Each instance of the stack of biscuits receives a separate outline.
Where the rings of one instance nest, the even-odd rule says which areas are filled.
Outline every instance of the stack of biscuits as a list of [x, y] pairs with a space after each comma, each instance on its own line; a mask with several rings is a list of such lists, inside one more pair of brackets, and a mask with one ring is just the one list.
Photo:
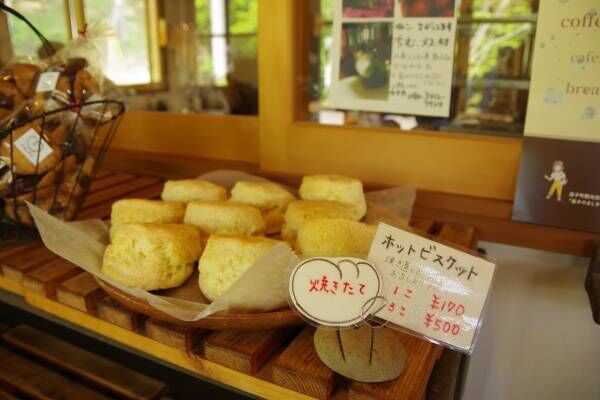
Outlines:
[[[78, 117], [79, 106], [100, 93], [99, 85], [89, 71], [87, 61], [82, 58], [75, 58], [54, 63], [48, 67], [41, 64], [15, 63], [7, 65], [0, 73], [0, 197], [3, 201], [4, 215], [11, 220], [30, 226], [34, 225], [25, 202], [31, 202], [52, 214], [67, 220], [73, 219], [93, 178], [96, 160], [91, 155], [95, 128], [99, 125], [85, 118], [83, 113]], [[48, 76], [54, 76], [57, 84], [52, 88], [42, 87]], [[59, 109], [67, 106], [67, 111], [46, 114], [42, 117], [42, 112]]]
[[361, 181], [352, 178], [336, 175], [313, 175], [305, 177], [299, 190], [300, 200], [283, 186], [270, 182], [238, 181], [229, 192], [226, 188], [207, 181], [193, 179], [166, 182], [160, 200], [128, 199], [115, 202], [112, 208], [110, 242], [105, 252], [102, 272], [127, 286], [151, 290], [170, 288], [181, 285], [193, 272], [190, 266], [197, 262], [199, 287], [206, 300], [212, 301], [223, 294], [260, 258], [278, 243], [285, 243], [302, 257], [327, 256], [347, 256], [366, 257], [376, 227], [359, 222], [365, 215], [367, 209]]

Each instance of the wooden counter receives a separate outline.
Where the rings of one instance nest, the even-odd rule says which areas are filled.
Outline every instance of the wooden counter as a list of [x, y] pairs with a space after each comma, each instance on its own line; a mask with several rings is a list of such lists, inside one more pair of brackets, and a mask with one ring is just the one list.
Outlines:
[[[416, 367], [406, 371], [396, 380], [380, 384], [364, 384], [350, 381], [339, 376], [323, 365], [316, 355], [312, 342], [313, 327], [301, 327], [258, 332], [204, 331], [164, 323], [130, 311], [108, 298], [90, 274], [50, 253], [39, 241], [22, 245], [0, 249], [0, 288], [21, 297], [28, 306], [140, 352], [194, 374], [257, 396], [274, 399], [299, 399], [318, 398], [351, 399], [382, 398], [407, 399], [427, 397], [436, 399], [451, 398], [456, 383], [460, 358], [436, 345], [408, 336], [401, 340], [411, 343], [409, 352], [418, 362]], [[80, 213], [81, 218], [104, 217], [109, 215], [111, 203], [118, 198], [135, 197], [156, 198], [162, 189], [162, 183], [159, 179], [137, 177], [132, 175], [101, 173], [95, 183]], [[414, 227], [463, 246], [473, 246], [476, 241], [475, 229], [455, 224], [437, 224], [427, 219], [416, 219], [412, 221]], [[449, 367], [433, 369], [441, 355], [444, 363], [454, 360]]]

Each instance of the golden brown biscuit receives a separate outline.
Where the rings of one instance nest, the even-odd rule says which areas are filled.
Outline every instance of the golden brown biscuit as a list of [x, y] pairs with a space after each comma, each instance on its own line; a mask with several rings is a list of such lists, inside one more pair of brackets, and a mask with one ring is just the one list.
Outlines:
[[182, 223], [186, 208], [184, 203], [176, 202], [167, 202], [154, 200], [140, 199], [125, 199], [116, 201], [112, 206], [111, 219], [111, 225], [116, 225], [124, 223], [142, 223], [165, 224], [177, 224]]
[[355, 219], [360, 220], [366, 213], [366, 202], [363, 191], [362, 182], [356, 179], [340, 175], [311, 175], [303, 177], [302, 183], [299, 189], [299, 193], [302, 199], [309, 200], [324, 200], [335, 201], [350, 204], [355, 208]]
[[292, 194], [279, 185], [271, 182], [238, 181], [231, 191], [231, 201], [250, 205], [260, 209], [266, 222], [266, 233], [271, 234], [279, 232], [283, 223], [284, 217], [284, 213], [289, 203], [296, 199]]
[[305, 257], [315, 257], [319, 256], [330, 257], [342, 257], [346, 256], [353, 257], [366, 258], [367, 256], [376, 231], [376, 226], [366, 224], [341, 218], [318, 218], [304, 221], [300, 227], [297, 236], [296, 247], [301, 254]]
[[169, 201], [176, 201], [188, 203], [192, 201], [225, 201], [227, 198], [227, 190], [223, 187], [208, 181], [196, 179], [186, 179], [184, 180], [170, 180], [166, 181], [161, 195], [162, 200]]
[[90, 96], [95, 93], [99, 93], [99, 87], [96, 81], [89, 72], [85, 69], [80, 69], [77, 73], [74, 80], [73, 89], [74, 95], [76, 99], [84, 100]]
[[229, 202], [206, 202], [194, 201], [188, 203], [185, 214], [184, 223], [195, 226], [200, 229], [203, 234], [211, 234], [215, 233], [219, 234], [240, 235], [259, 235], [265, 232], [265, 222], [260, 211], [256, 208], [248, 205]]
[[149, 290], [165, 289], [179, 286], [190, 276], [193, 271], [194, 264], [200, 256], [202, 250], [198, 230], [187, 225], [161, 224], [133, 224], [122, 224], [113, 228], [111, 232], [111, 242], [106, 248], [103, 259], [101, 272], [127, 286]]
[[23, 102], [26, 99], [18, 89], [16, 85], [11, 82], [3, 80], [0, 80], [0, 107], [6, 109], [12, 110]]
[[223, 294], [263, 255], [273, 246], [281, 242], [263, 237], [249, 236], [210, 235], [198, 264], [199, 276], [199, 287], [206, 298], [211, 301]]
[[61, 123], [55, 127], [50, 133], [48, 133], [49, 140], [52, 145], [60, 146], [64, 144], [70, 132], [70, 131], [65, 123]]
[[316, 218], [341, 218], [353, 220], [356, 219], [356, 213], [352, 205], [333, 201], [301, 200], [297, 200], [289, 203], [285, 215], [285, 221], [282, 230], [282, 237], [287, 241], [291, 243], [295, 242], [298, 230], [304, 221]]
[[72, 92], [72, 82], [71, 77], [67, 75], [61, 74], [57, 80], [57, 84], [55, 90], [66, 93], [66, 94], [70, 95]]
[[37, 66], [32, 64], [18, 63], [12, 65], [9, 67], [12, 71], [13, 78], [17, 87], [24, 96], [29, 97], [33, 95], [33, 91], [35, 88], [36, 81], [38, 76], [41, 72], [41, 69]]

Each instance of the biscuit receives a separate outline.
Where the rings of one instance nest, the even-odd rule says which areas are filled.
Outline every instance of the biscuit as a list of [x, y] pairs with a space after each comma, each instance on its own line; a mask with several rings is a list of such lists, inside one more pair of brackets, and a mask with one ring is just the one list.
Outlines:
[[24, 96], [30, 97], [33, 93], [38, 75], [41, 73], [41, 69], [37, 66], [32, 64], [18, 63], [10, 66], [9, 68], [12, 69], [12, 73], [15, 84], [20, 91]]
[[231, 191], [231, 201], [250, 205], [256, 207], [261, 210], [266, 223], [266, 233], [270, 234], [279, 232], [283, 223], [285, 210], [288, 204], [296, 198], [292, 194], [279, 185], [271, 182], [238, 181]]
[[71, 77], [67, 75], [61, 74], [57, 80], [57, 84], [55, 90], [66, 93], [66, 94], [70, 95], [72, 92], [72, 82]]
[[50, 143], [53, 145], [60, 146], [65, 143], [70, 132], [66, 124], [62, 123], [54, 128], [48, 135]]
[[183, 225], [163, 224], [142, 224], [132, 223], [113, 227], [111, 239], [111, 243], [105, 249], [101, 272], [127, 286], [147, 290], [154, 290], [170, 288], [181, 285], [192, 273], [195, 261], [200, 257], [201, 249], [199, 233], [195, 228]]
[[142, 223], [165, 224], [175, 224], [182, 223], [185, 212], [185, 204], [177, 202], [166, 202], [154, 200], [140, 199], [125, 199], [116, 201], [112, 206], [111, 217], [111, 224], [116, 225], [124, 223]]
[[309, 176], [305, 176], [299, 189], [300, 198], [307, 200], [323, 200], [338, 201], [344, 203], [352, 204], [355, 209], [355, 219], [360, 220], [366, 213], [366, 203], [363, 190], [362, 182], [356, 179], [339, 175], [313, 175]]
[[207, 202], [193, 201], [188, 204], [185, 212], [184, 223], [196, 226], [204, 234], [253, 235], [258, 235], [264, 233], [265, 229], [265, 222], [259, 209], [248, 205], [229, 202]]
[[199, 276], [199, 287], [206, 298], [211, 302], [224, 293], [262, 256], [279, 241], [262, 237], [211, 235], [208, 240], [204, 251], [198, 264]]
[[337, 218], [320, 218], [307, 220], [303, 222], [298, 231], [296, 245], [297, 250], [305, 257], [315, 257], [319, 256], [330, 257], [353, 257], [366, 258], [367, 256], [376, 231], [376, 226], [369, 225], [354, 221]]
[[316, 218], [340, 218], [353, 220], [357, 219], [355, 209], [350, 205], [334, 201], [304, 200], [296, 200], [289, 203], [284, 217], [285, 219], [282, 229], [282, 237], [288, 242], [293, 243], [296, 239], [297, 232], [304, 221]]
[[223, 187], [208, 181], [196, 179], [187, 179], [185, 180], [170, 180], [165, 183], [161, 196], [162, 200], [169, 201], [175, 201], [188, 203], [192, 201], [223, 201], [227, 200], [227, 190]]
[[77, 100], [84, 100], [90, 96], [95, 93], [99, 93], [99, 87], [96, 81], [89, 72], [85, 69], [81, 69], [75, 74], [75, 79], [73, 85], [73, 94]]
[[13, 109], [22, 103], [26, 99], [23, 95], [18, 89], [16, 85], [11, 82], [3, 80], [0, 80], [0, 107], [6, 109]]

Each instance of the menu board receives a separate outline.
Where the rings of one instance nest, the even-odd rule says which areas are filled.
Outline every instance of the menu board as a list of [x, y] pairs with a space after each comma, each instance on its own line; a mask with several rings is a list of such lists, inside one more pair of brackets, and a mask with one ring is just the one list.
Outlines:
[[600, 142], [600, 2], [596, 0], [579, 0], [575, 1], [555, 0], [540, 1], [528, 107], [525, 130], [526, 136]]
[[325, 105], [333, 108], [434, 116], [449, 116], [456, 26], [455, 0], [335, 0], [334, 5], [332, 60], [332, 82], [328, 99]]
[[513, 214], [515, 220], [594, 232], [600, 232], [600, 177], [597, 172], [596, 162], [600, 157], [600, 17], [598, 0], [546, 0], [540, 3], [525, 133]]

